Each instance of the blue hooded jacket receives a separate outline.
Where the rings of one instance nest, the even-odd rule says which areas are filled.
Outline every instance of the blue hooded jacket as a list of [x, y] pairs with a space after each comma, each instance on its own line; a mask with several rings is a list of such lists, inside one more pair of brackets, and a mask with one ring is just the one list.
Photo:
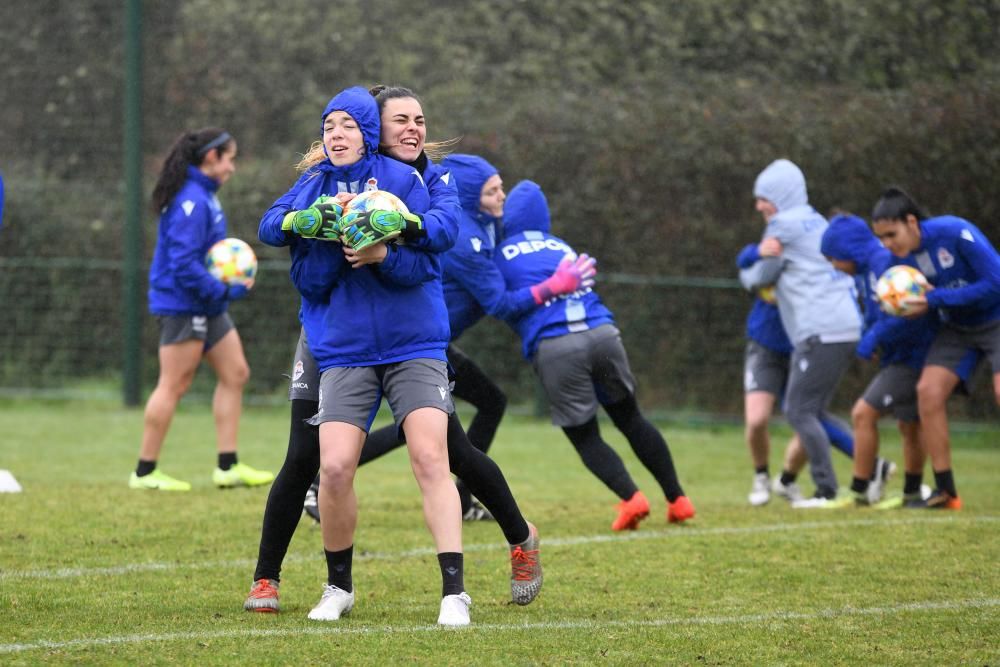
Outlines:
[[[780, 313], [776, 305], [758, 296], [754, 299], [754, 303], [748, 315], [746, 326], [746, 334], [749, 339], [778, 354], [785, 356], [789, 356], [794, 348], [781, 322]], [[737, 267], [741, 269], [748, 269], [761, 259], [758, 248], [758, 244], [747, 244], [739, 254], [737, 258]]]
[[422, 177], [415, 169], [377, 153], [380, 124], [376, 100], [363, 88], [353, 87], [339, 93], [326, 105], [322, 118], [337, 110], [348, 112], [360, 126], [367, 151], [357, 163], [340, 168], [325, 160], [307, 171], [265, 214], [258, 231], [261, 239], [273, 245], [290, 245], [292, 254], [292, 279], [303, 297], [300, 315], [311, 350], [321, 372], [330, 368], [384, 364], [419, 358], [445, 359], [444, 351], [450, 337], [441, 287], [439, 256], [413, 247], [392, 248], [384, 263], [353, 269], [345, 260], [341, 244], [298, 237], [291, 239], [279, 228], [286, 212], [306, 208], [319, 196], [370, 189], [384, 189], [399, 196], [411, 211], [423, 214], [431, 204]]
[[939, 309], [942, 320], [960, 327], [975, 327], [1000, 320], [1000, 255], [979, 228], [965, 219], [949, 214], [920, 221], [921, 246], [912, 253], [898, 261], [919, 269], [935, 288], [927, 293], [928, 307]]
[[821, 240], [821, 253], [831, 259], [853, 262], [858, 283], [861, 290], [865, 321], [865, 330], [857, 347], [858, 356], [869, 360], [876, 350], [880, 350], [880, 363], [883, 367], [890, 364], [904, 364], [916, 369], [921, 369], [937, 329], [937, 318], [932, 314], [916, 319], [909, 319], [890, 316], [881, 310], [875, 287], [878, 279], [889, 266], [898, 263], [873, 233], [865, 221], [855, 215], [838, 215], [832, 219]]
[[[495, 256], [496, 263], [509, 289], [527, 289], [551, 276], [563, 259], [577, 257], [576, 253], [566, 242], [550, 233], [550, 213], [546, 199], [540, 187], [531, 180], [519, 182], [511, 191], [505, 203], [503, 232], [504, 236]], [[522, 339], [522, 351], [525, 358], [531, 360], [541, 339], [583, 331], [614, 322], [612, 312], [606, 308], [593, 288], [585, 288], [571, 294], [557, 297], [524, 313], [508, 319], [508, 323]]]
[[220, 184], [193, 166], [187, 168], [187, 179], [171, 202], [164, 208], [159, 221], [157, 242], [149, 272], [148, 307], [151, 314], [161, 316], [217, 316], [227, 310], [226, 285], [208, 273], [205, 261], [208, 250], [218, 241], [227, 237], [227, 220], [216, 195]]
[[493, 259], [498, 229], [500, 221], [480, 210], [480, 197], [483, 186], [489, 178], [498, 173], [495, 167], [481, 157], [464, 154], [452, 154], [443, 159], [440, 165], [450, 172], [456, 183], [462, 208], [457, 239], [453, 248], [444, 253], [442, 263], [444, 292], [453, 340], [487, 314], [505, 321], [535, 307], [530, 287], [509, 291]]

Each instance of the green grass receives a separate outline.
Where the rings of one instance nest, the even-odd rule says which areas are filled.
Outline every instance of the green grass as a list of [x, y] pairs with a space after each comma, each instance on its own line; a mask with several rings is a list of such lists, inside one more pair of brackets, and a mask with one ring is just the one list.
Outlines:
[[[214, 457], [211, 415], [202, 406], [183, 406], [174, 422], [160, 463], [167, 472], [196, 485], [187, 495], [134, 492], [125, 485], [137, 453], [142, 413], [101, 404], [0, 402], [0, 466], [15, 473], [25, 492], [0, 495], [0, 664], [14, 664], [511, 664], [1000, 664], [1000, 450], [1000, 428], [955, 435], [954, 465], [965, 508], [959, 513], [857, 510], [792, 510], [782, 501], [751, 509], [746, 502], [751, 470], [739, 427], [695, 428], [663, 424], [685, 488], [699, 510], [688, 525], [668, 526], [656, 485], [609, 424], [603, 429], [653, 503], [655, 511], [635, 534], [611, 533], [615, 498], [585, 470], [561, 432], [545, 422], [509, 417], [500, 429], [492, 454], [503, 468], [524, 512], [541, 530], [546, 580], [541, 596], [528, 608], [509, 605], [508, 566], [501, 532], [491, 523], [465, 524], [466, 586], [474, 600], [472, 628], [456, 630], [434, 628], [440, 582], [415, 483], [403, 450], [361, 469], [357, 483], [361, 507], [354, 573], [359, 598], [352, 615], [334, 624], [307, 621], [325, 576], [319, 532], [308, 520], [299, 525], [282, 577], [282, 615], [249, 615], [240, 608], [252, 576], [267, 489], [217, 491], [209, 483]], [[278, 469], [287, 443], [288, 408], [252, 408], [242, 421], [241, 459], [255, 466]], [[886, 423], [883, 452], [900, 461], [898, 437]], [[835, 454], [842, 483], [850, 479], [847, 460]], [[777, 428], [776, 444], [788, 434]]]

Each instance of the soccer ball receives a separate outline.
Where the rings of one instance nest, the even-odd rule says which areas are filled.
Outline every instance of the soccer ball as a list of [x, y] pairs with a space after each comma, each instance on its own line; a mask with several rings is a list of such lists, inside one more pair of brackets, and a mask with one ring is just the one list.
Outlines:
[[906, 298], [916, 296], [923, 296], [930, 284], [922, 273], [913, 267], [905, 265], [897, 265], [889, 268], [881, 275], [876, 284], [876, 291], [882, 310], [891, 315], [900, 316], [908, 314], [908, 306], [903, 302]]
[[365, 212], [378, 210], [383, 211], [394, 211], [402, 213], [409, 213], [408, 208], [400, 198], [389, 192], [381, 190], [369, 190], [361, 193], [350, 200], [346, 206], [343, 214], [345, 218], [351, 214], [359, 215]]
[[214, 244], [207, 253], [205, 261], [207, 269], [212, 276], [227, 284], [247, 284], [256, 277], [258, 264], [255, 254], [250, 246], [242, 240], [235, 238], [226, 238]]

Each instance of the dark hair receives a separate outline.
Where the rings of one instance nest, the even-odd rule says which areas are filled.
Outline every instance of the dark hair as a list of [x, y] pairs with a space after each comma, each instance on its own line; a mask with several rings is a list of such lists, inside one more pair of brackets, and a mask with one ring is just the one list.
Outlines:
[[179, 191], [187, 177], [187, 166], [199, 166], [213, 150], [221, 153], [228, 149], [235, 141], [223, 128], [211, 127], [183, 133], [176, 139], [165, 159], [151, 197], [151, 205], [154, 212], [159, 213], [174, 197]]
[[390, 99], [403, 98], [412, 98], [421, 102], [418, 96], [413, 93], [410, 89], [402, 86], [389, 86], [381, 84], [376, 84], [369, 89], [369, 93], [376, 99], [380, 115], [383, 110], [386, 101]]
[[902, 188], [895, 186], [890, 186], [883, 191], [873, 209], [871, 218], [873, 222], [881, 220], [897, 220], [904, 221], [908, 215], [913, 215], [919, 221], [929, 217], [926, 211], [907, 193]]
[[[391, 99], [412, 98], [422, 105], [420, 98], [408, 88], [396, 85], [392, 86], [377, 84], [369, 88], [369, 93], [375, 98], [380, 116], [383, 112], [385, 103]], [[433, 160], [440, 160], [448, 154], [448, 149], [461, 139], [456, 138], [435, 142], [424, 142], [424, 153]]]

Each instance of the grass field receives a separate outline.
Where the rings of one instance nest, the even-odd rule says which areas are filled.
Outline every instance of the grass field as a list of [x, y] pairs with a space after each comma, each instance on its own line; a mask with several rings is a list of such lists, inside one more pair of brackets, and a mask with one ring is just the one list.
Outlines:
[[[608, 424], [603, 429], [655, 507], [652, 515], [634, 534], [611, 533], [615, 498], [586, 471], [562, 434], [546, 422], [517, 417], [505, 419], [491, 453], [504, 470], [526, 516], [541, 528], [545, 586], [537, 601], [525, 608], [509, 604], [508, 565], [502, 535], [494, 523], [465, 523], [466, 586], [474, 601], [472, 628], [447, 630], [435, 627], [440, 583], [430, 538], [423, 525], [419, 496], [403, 450], [361, 469], [358, 480], [361, 514], [354, 571], [358, 601], [351, 615], [337, 623], [319, 624], [305, 618], [325, 580], [319, 532], [308, 519], [301, 523], [283, 573], [281, 615], [247, 614], [241, 606], [252, 577], [267, 489], [216, 490], [210, 483], [214, 457], [211, 414], [200, 406], [181, 407], [160, 461], [166, 471], [196, 485], [190, 494], [129, 491], [126, 482], [137, 452], [142, 412], [86, 403], [0, 403], [0, 467], [14, 472], [25, 492], [0, 495], [0, 664], [457, 664], [998, 665], [1000, 652], [1000, 428], [956, 435], [953, 458], [965, 509], [955, 514], [908, 510], [794, 510], [776, 500], [761, 509], [747, 506], [750, 472], [741, 430], [735, 427], [689, 428], [662, 423], [687, 493], [697, 506], [698, 517], [681, 527], [666, 524], [663, 499], [618, 434]], [[287, 408], [249, 408], [242, 423], [241, 459], [257, 467], [278, 469], [287, 443]], [[886, 422], [883, 452], [900, 461], [898, 438]], [[836, 457], [842, 485], [850, 479], [847, 460]], [[772, 470], [781, 466], [778, 451], [772, 453]]]

